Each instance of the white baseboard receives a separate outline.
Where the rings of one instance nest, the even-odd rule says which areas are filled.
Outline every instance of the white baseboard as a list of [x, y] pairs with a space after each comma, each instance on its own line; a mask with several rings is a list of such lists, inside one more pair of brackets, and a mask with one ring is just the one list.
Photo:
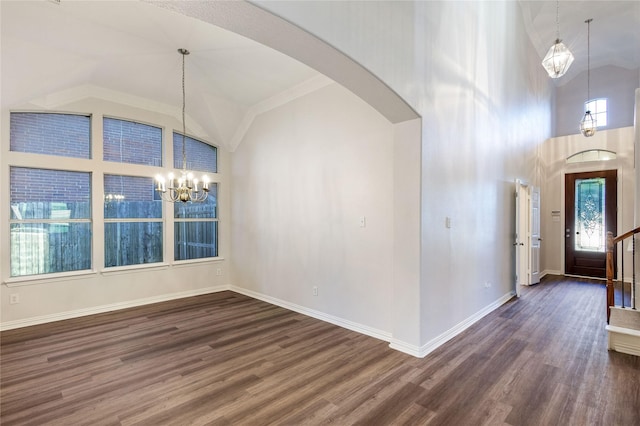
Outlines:
[[608, 333], [608, 349], [611, 350], [622, 353], [640, 356], [640, 331], [626, 328], [607, 325], [606, 329]]
[[315, 310], [293, 303], [269, 296], [250, 290], [231, 285], [229, 289], [233, 291], [247, 296], [256, 299], [300, 313], [356, 332], [388, 342], [393, 338], [390, 333], [351, 321]]
[[331, 315], [299, 305], [243, 288], [231, 285], [224, 285], [168, 294], [112, 304], [76, 310], [1, 323], [0, 331], [9, 330], [24, 327], [108, 312], [156, 303], [228, 290], [287, 309], [372, 337], [388, 342], [391, 348], [422, 359], [428, 354], [465, 330], [485, 316], [504, 304], [514, 296], [515, 292], [510, 292], [460, 323], [420, 347], [393, 338], [391, 333]]
[[409, 353], [421, 359], [445, 343], [464, 331], [484, 317], [498, 308], [515, 296], [515, 292], [511, 291], [476, 313], [428, 342], [420, 347], [417, 353]]
[[556, 270], [545, 270], [541, 272], [540, 276], [541, 280], [544, 276], [549, 275], [563, 275], [563, 272]]
[[225, 285], [223, 286], [207, 287], [194, 290], [167, 294], [117, 303], [87, 308], [64, 312], [5, 322], [0, 324], [0, 331], [8, 330], [47, 323], [52, 322], [108, 312], [162, 302], [189, 297], [229, 290], [229, 286]]

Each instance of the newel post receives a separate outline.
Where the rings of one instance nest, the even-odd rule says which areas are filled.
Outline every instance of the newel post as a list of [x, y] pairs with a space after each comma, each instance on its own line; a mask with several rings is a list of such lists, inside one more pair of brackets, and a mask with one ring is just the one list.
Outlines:
[[609, 323], [610, 315], [610, 307], [614, 305], [614, 292], [613, 277], [614, 273], [613, 256], [613, 236], [612, 232], [607, 232], [606, 243], [606, 276], [607, 306], [606, 310], [607, 316], [607, 323]]

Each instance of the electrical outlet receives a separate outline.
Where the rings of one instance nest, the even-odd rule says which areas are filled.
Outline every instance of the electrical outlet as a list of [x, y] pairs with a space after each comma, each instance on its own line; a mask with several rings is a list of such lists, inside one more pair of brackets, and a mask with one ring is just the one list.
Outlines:
[[318, 288], [319, 287], [315, 286], [313, 288], [313, 296], [318, 296]]
[[20, 302], [20, 298], [18, 293], [13, 293], [15, 294], [10, 294], [10, 304], [17, 304]]
[[217, 268], [216, 270], [216, 274], [217, 276], [221, 276], [222, 274], [222, 270], [221, 268]]

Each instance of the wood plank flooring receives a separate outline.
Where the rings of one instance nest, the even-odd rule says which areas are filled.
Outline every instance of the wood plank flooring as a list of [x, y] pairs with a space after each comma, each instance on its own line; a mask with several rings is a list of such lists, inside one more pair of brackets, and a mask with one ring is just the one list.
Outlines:
[[422, 360], [391, 350], [386, 343], [229, 291], [1, 333], [0, 423], [4, 426], [17, 425], [395, 425], [640, 425], [640, 358], [607, 351], [604, 314], [605, 285], [547, 276], [540, 285], [525, 289], [521, 298], [512, 300]]

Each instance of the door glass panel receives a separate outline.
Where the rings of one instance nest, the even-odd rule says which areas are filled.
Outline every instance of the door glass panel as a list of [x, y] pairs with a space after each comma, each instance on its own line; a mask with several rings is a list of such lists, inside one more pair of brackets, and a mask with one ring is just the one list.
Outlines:
[[576, 227], [575, 250], [582, 251], [605, 252], [605, 178], [591, 178], [589, 179], [575, 179], [575, 221]]

